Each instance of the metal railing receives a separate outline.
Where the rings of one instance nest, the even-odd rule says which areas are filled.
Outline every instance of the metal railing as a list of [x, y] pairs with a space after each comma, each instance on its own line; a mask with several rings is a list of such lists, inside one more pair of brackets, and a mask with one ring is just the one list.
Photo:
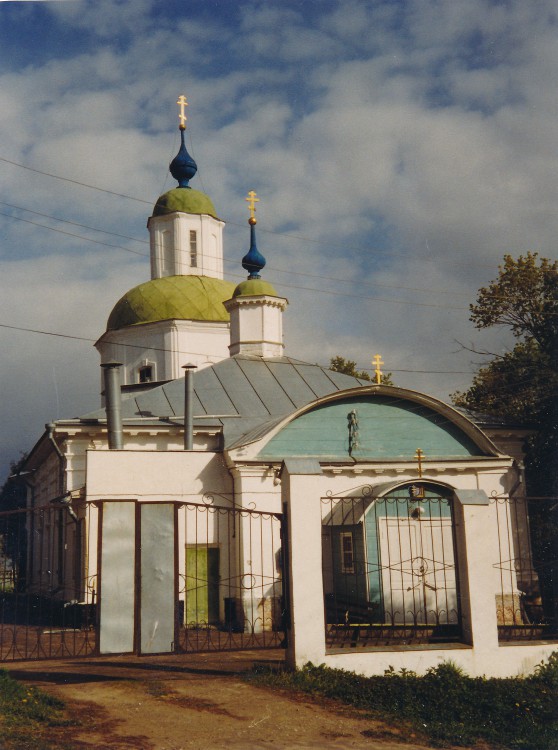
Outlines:
[[39, 508], [8, 511], [0, 513], [0, 661], [59, 658], [92, 655], [96, 649], [96, 577], [86, 575], [85, 564], [89, 551], [88, 534], [88, 507], [83, 502], [69, 510], [67, 505], [53, 504]]
[[454, 538], [454, 526], [451, 500], [426, 488], [420, 488], [417, 496], [412, 495], [416, 488], [406, 488], [376, 500], [366, 488], [356, 497], [322, 498], [323, 566], [327, 647], [333, 649], [349, 647], [354, 648], [456, 642], [461, 638], [461, 622]]
[[286, 643], [285, 603], [283, 593], [282, 515], [251, 510], [192, 503], [179, 506], [179, 597], [178, 601], [179, 633], [179, 647], [181, 651], [230, 650], [281, 647]]
[[497, 561], [494, 565], [496, 584], [496, 607], [499, 637], [500, 641], [558, 640], [558, 501], [541, 499], [493, 497], [491, 502], [496, 522], [498, 540]]

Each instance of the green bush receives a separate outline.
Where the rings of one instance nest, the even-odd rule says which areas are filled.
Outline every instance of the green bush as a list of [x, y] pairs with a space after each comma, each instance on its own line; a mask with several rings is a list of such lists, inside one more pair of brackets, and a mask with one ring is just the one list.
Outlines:
[[337, 700], [365, 711], [375, 718], [390, 722], [404, 723], [414, 731], [427, 736], [434, 745], [471, 745], [479, 741], [487, 742], [493, 747], [514, 750], [556, 750], [558, 746], [558, 652], [545, 663], [539, 665], [532, 676], [525, 678], [471, 678], [452, 662], [446, 662], [429, 670], [422, 678], [407, 670], [397, 672], [392, 668], [383, 676], [366, 678], [349, 672], [308, 664], [300, 670], [275, 674], [261, 670], [252, 677], [265, 685], [285, 687]]

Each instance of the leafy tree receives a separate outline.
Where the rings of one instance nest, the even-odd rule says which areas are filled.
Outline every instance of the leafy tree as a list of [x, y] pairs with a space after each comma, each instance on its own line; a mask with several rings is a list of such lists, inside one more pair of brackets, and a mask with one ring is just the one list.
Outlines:
[[542, 257], [539, 262], [537, 253], [528, 252], [525, 257], [521, 256], [515, 261], [510, 255], [504, 256], [504, 265], [500, 266], [498, 279], [479, 291], [477, 303], [470, 306], [472, 322], [480, 329], [496, 326], [508, 326], [518, 339], [531, 340], [537, 344], [541, 353], [547, 356], [550, 366], [556, 371], [558, 367], [558, 261], [552, 262]]
[[[351, 360], [346, 359], [340, 356], [337, 356], [330, 359], [330, 370], [346, 374], [361, 379], [361, 380], [372, 381], [371, 375], [366, 371], [357, 371], [356, 366], [356, 362]], [[385, 385], [394, 385], [392, 379], [392, 373], [382, 373], [381, 378], [381, 383]]]
[[[468, 391], [452, 394], [454, 404], [473, 410], [486, 412], [532, 426], [536, 431], [526, 442], [526, 473], [528, 494], [533, 497], [558, 498], [558, 264], [530, 252], [516, 260], [509, 255], [505, 256], [497, 279], [488, 286], [480, 289], [476, 303], [470, 306], [472, 322], [480, 329], [501, 326], [508, 327], [519, 341], [511, 351], [481, 367]], [[556, 623], [558, 611], [558, 521], [557, 506], [533, 502], [530, 509], [533, 550], [538, 563], [546, 615]]]
[[[558, 495], [558, 482], [556, 460], [546, 463], [544, 472], [535, 470], [544, 455], [551, 459], [554, 442], [553, 436], [558, 430], [558, 262], [552, 262], [531, 252], [515, 260], [509, 255], [504, 256], [504, 265], [499, 267], [499, 277], [488, 286], [479, 290], [477, 302], [470, 306], [472, 322], [480, 329], [496, 326], [509, 327], [519, 343], [509, 352], [493, 359], [476, 374], [469, 390], [451, 395], [454, 404], [475, 411], [482, 411], [533, 426], [539, 431], [529, 444], [527, 470], [532, 492], [536, 487], [536, 494]], [[554, 447], [558, 450], [558, 441]]]

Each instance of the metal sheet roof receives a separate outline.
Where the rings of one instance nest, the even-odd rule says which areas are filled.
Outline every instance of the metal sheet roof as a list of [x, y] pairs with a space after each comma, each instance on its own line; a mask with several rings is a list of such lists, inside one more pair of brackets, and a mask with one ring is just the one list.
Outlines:
[[[237, 355], [194, 373], [194, 422], [200, 425], [200, 417], [206, 425], [210, 420], [223, 426], [225, 447], [230, 448], [249, 443], [262, 437], [285, 417], [320, 397], [361, 385], [362, 381], [353, 377], [333, 372], [319, 365], [309, 364], [288, 358], [264, 359], [242, 355]], [[184, 416], [184, 379], [180, 378], [122, 400], [122, 416], [124, 423], [148, 417], [149, 423], [168, 424], [169, 418]], [[101, 409], [81, 417], [85, 421], [106, 419], [105, 409]]]

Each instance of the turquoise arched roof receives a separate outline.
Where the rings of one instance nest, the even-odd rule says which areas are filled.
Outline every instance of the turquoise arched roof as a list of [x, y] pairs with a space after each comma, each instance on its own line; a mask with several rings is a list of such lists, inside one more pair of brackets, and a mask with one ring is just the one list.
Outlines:
[[364, 395], [329, 402], [317, 406], [295, 418], [279, 431], [260, 451], [259, 457], [266, 458], [301, 456], [315, 456], [320, 458], [346, 460], [349, 456], [349, 416], [354, 409], [356, 413], [356, 433], [352, 438], [357, 443], [350, 455], [357, 460], [411, 459], [419, 447], [427, 459], [442, 458], [465, 458], [487, 455], [473, 440], [445, 414], [412, 400], [382, 395], [368, 397]]

